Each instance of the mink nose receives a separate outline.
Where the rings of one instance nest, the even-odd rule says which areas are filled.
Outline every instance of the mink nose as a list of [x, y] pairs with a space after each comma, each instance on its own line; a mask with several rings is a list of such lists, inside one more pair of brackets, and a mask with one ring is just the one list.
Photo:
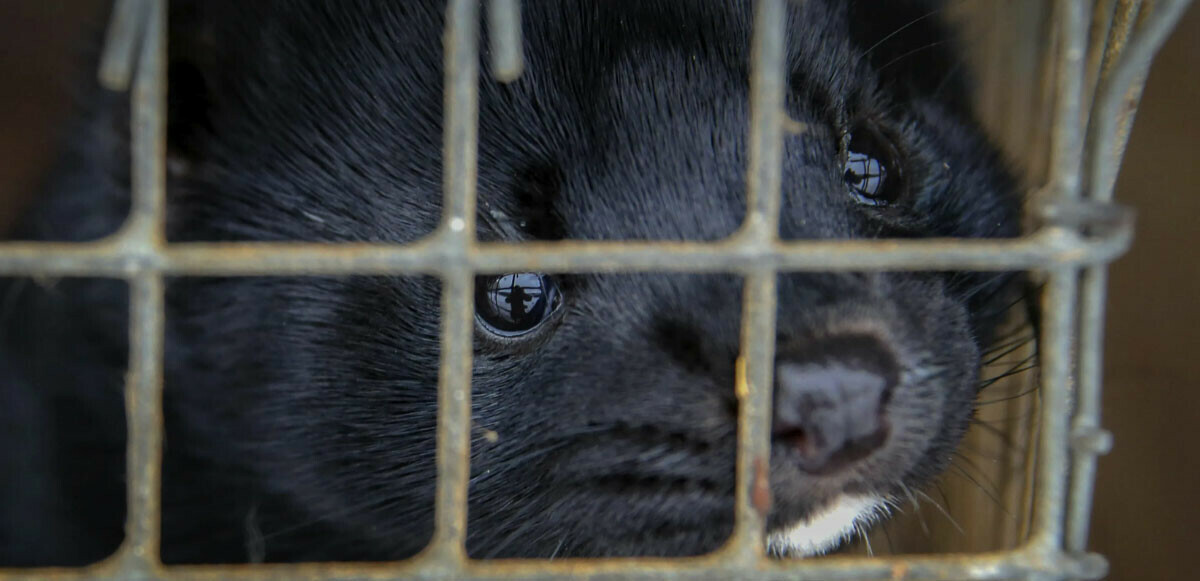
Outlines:
[[792, 457], [803, 471], [815, 474], [825, 474], [842, 469], [866, 457], [885, 443], [889, 430], [885, 407], [896, 384], [898, 373], [895, 358], [874, 338], [844, 337], [824, 340], [791, 353], [780, 352], [776, 364], [772, 435], [775, 443], [785, 445], [793, 451]]

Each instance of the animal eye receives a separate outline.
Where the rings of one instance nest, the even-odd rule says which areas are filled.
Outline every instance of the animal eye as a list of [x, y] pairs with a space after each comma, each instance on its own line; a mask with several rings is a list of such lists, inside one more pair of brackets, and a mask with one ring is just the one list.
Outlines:
[[899, 161], [899, 153], [891, 140], [878, 131], [859, 126], [850, 136], [844, 167], [843, 177], [856, 201], [861, 204], [873, 206], [886, 206], [900, 199], [904, 193], [905, 185]]
[[547, 319], [560, 305], [561, 299], [558, 287], [551, 277], [535, 273], [511, 273], [502, 275], [479, 277], [476, 282], [476, 318], [485, 329], [494, 334], [504, 337], [517, 337], [531, 332]]

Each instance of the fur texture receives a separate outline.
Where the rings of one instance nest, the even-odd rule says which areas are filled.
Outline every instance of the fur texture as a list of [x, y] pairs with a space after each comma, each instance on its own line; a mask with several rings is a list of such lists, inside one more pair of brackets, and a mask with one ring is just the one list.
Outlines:
[[[439, 288], [434, 278], [407, 277], [176, 279], [170, 283], [166, 387], [167, 427], [162, 555], [169, 562], [401, 559], [424, 547], [432, 527]], [[552, 319], [519, 340], [477, 333], [468, 551], [475, 557], [693, 555], [717, 549], [731, 531], [736, 409], [733, 387], [742, 280], [726, 275], [598, 274], [555, 277], [564, 302]], [[439, 214], [442, 124], [441, 1], [254, 1], [173, 2], [171, 25], [169, 234], [172, 240], [413, 241], [433, 230]], [[480, 76], [479, 235], [486, 240], [581, 239], [715, 240], [733, 233], [744, 215], [751, 7], [748, 1], [542, 0], [524, 2], [526, 73], [511, 86]], [[931, 1], [813, 0], [788, 4], [789, 115], [809, 129], [786, 138], [782, 235], [787, 239], [1016, 235], [1018, 203], [1013, 182], [966, 112], [966, 87]], [[55, 286], [15, 280], [7, 285], [0, 359], [0, 418], [17, 441], [4, 451], [0, 565], [77, 564], [100, 559], [121, 540], [125, 289], [117, 282], [61, 281]], [[846, 333], [869, 335], [889, 347], [900, 375], [886, 408], [892, 434], [878, 450], [845, 470], [818, 475], [801, 470], [782, 442], [772, 454], [770, 526], [778, 539], [855, 498], [859, 517], [940, 473], [969, 423], [983, 347], [1008, 277], [962, 273], [782, 274], [777, 348], [782, 358]], [[123, 97], [98, 94], [83, 116], [44, 198], [19, 235], [35, 239], [88, 239], [114, 230], [128, 206]], [[844, 170], [848, 133], [865, 126], [890, 137], [904, 171], [906, 195], [886, 207], [865, 206], [850, 195]], [[804, 540], [826, 550], [837, 538]]]

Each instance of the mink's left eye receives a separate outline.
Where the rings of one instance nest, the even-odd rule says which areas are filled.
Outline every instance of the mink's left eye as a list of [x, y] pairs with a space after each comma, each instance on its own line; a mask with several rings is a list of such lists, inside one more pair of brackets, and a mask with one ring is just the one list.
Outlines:
[[860, 204], [872, 206], [886, 206], [896, 202], [903, 196], [907, 187], [900, 162], [900, 154], [895, 145], [889, 137], [877, 130], [859, 125], [851, 132], [843, 172], [843, 176], [853, 198]]
[[476, 311], [477, 319], [485, 330], [502, 337], [511, 338], [528, 334], [545, 322], [558, 309], [562, 302], [558, 287], [553, 278], [539, 273], [511, 273], [498, 276], [480, 276], [476, 282]]

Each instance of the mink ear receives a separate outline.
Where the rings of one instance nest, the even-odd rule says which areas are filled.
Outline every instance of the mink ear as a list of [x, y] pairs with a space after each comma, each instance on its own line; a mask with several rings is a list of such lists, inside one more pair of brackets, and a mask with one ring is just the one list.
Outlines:
[[848, 25], [852, 42], [862, 50], [869, 51], [867, 58], [885, 83], [908, 97], [936, 97], [950, 104], [968, 104], [969, 81], [954, 34], [946, 22], [946, 2], [941, 0], [851, 0], [848, 4]]

